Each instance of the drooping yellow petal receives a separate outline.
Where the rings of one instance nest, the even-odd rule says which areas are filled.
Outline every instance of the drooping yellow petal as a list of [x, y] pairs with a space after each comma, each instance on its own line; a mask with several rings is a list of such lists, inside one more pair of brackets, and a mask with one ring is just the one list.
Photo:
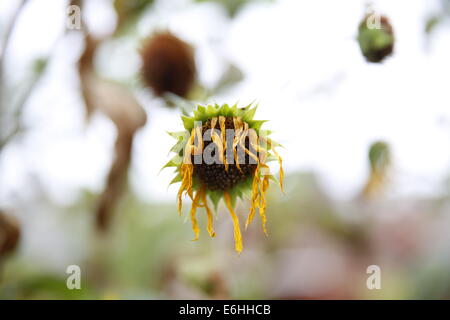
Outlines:
[[195, 137], [197, 137], [197, 145], [194, 145], [194, 150], [193, 154], [196, 155], [202, 154], [203, 150], [203, 143], [202, 128], [201, 126], [197, 126], [195, 129], [194, 142], [195, 144]]
[[284, 193], [284, 187], [283, 183], [284, 177], [284, 171], [282, 165], [282, 159], [280, 155], [277, 152], [273, 146], [273, 144], [271, 144], [272, 146], [272, 148], [271, 148], [278, 160], [279, 166], [279, 179], [280, 187], [283, 193]]
[[222, 141], [220, 137], [216, 132], [212, 132], [212, 139], [213, 143], [217, 146], [218, 150], [219, 161], [222, 163], [224, 163], [224, 157], [223, 146]]
[[184, 150], [183, 159], [183, 164], [191, 164], [191, 158], [194, 140], [195, 140], [195, 129], [192, 129], [191, 134], [187, 142]]
[[260, 177], [259, 173], [260, 165], [258, 164], [254, 174], [252, 185], [251, 207], [246, 223], [246, 227], [247, 229], [249, 225], [253, 219], [255, 213], [257, 208], [258, 208], [260, 203], [259, 199], [260, 193], [259, 194], [260, 181]]
[[231, 201], [230, 196], [226, 191], [224, 194], [224, 199], [227, 207], [230, 212], [233, 221], [234, 229], [235, 246], [235, 250], [240, 254], [243, 248], [241, 232], [240, 231], [239, 221], [237, 216], [234, 211], [233, 208]]
[[210, 119], [210, 129], [215, 132], [217, 132], [218, 129], [216, 129], [217, 123], [219, 122], [219, 118], [217, 117], [213, 117], [215, 118]]
[[276, 150], [273, 142], [271, 139], [267, 139], [263, 137], [260, 137], [260, 140], [264, 142], [268, 145], [268, 149], [271, 149], [276, 157], [279, 164], [279, 179], [280, 187], [283, 193], [284, 193], [284, 171], [282, 165], [282, 159], [281, 157]]
[[217, 123], [218, 119], [217, 117], [213, 117], [210, 121], [211, 126], [211, 130], [214, 130]]
[[193, 201], [190, 213], [190, 215], [192, 226], [193, 232], [194, 230], [195, 238], [192, 240], [194, 241], [198, 240], [199, 236], [199, 231], [198, 223], [196, 217], [196, 213], [197, 207], [201, 206], [200, 205], [199, 201], [202, 197], [202, 195], [204, 192], [203, 190], [199, 190], [196, 194]]
[[181, 214], [182, 204], [182, 198], [183, 192], [187, 192], [191, 199], [193, 198], [192, 184], [193, 166], [192, 164], [182, 164], [180, 169], [180, 173], [182, 177], [182, 184], [178, 192], [178, 210], [179, 214]]
[[224, 116], [220, 116], [219, 119], [219, 123], [221, 132], [222, 148], [222, 155], [223, 162], [225, 169], [225, 171], [228, 171], [228, 165], [226, 157], [227, 142], [226, 141], [226, 126], [225, 121], [226, 123], [226, 119]]
[[208, 220], [207, 229], [208, 232], [211, 237], [215, 237], [215, 233], [213, 227], [213, 214], [207, 203], [206, 193], [205, 191], [202, 195], [202, 199], [207, 215]]
[[[259, 163], [255, 171], [252, 185], [252, 189], [251, 206], [249, 214], [247, 218], [246, 225], [246, 230], [252, 221], [256, 212], [256, 209], [259, 209], [259, 213], [261, 218], [263, 231], [266, 235], [268, 234], [266, 226], [267, 219], [265, 214], [266, 206], [266, 193], [268, 189], [269, 185], [269, 180], [270, 174], [269, 167], [263, 163]], [[263, 177], [261, 177], [261, 172], [263, 170], [265, 171]]]
[[182, 198], [183, 192], [187, 192], [191, 199], [193, 198], [192, 181], [193, 170], [193, 166], [191, 160], [191, 154], [192, 156], [194, 146], [193, 145], [195, 141], [195, 129], [192, 129], [190, 138], [188, 140], [185, 147], [183, 159], [183, 162], [180, 167], [180, 174], [182, 178], [182, 182], [180, 188], [178, 192], [178, 211], [181, 215], [182, 203]]
[[244, 123], [244, 128], [242, 133], [239, 139], [239, 144], [244, 151], [252, 158], [254, 159], [257, 164], [259, 161], [257, 156], [248, 149], [245, 146], [245, 140], [248, 135], [249, 137], [250, 131], [247, 123]]
[[211, 139], [216, 146], [217, 146], [218, 150], [219, 161], [223, 163], [224, 163], [223, 154], [224, 154], [223, 149], [223, 143], [220, 137], [215, 130], [215, 127], [219, 118], [215, 117], [210, 120], [211, 126]]
[[[262, 227], [265, 234], [268, 235], [268, 234], [266, 226], [267, 219], [265, 214], [266, 206], [266, 193], [268, 189], [269, 185], [269, 176], [270, 172], [266, 172], [266, 173], [261, 181], [260, 190], [260, 199], [259, 211], [262, 223]], [[261, 164], [261, 166], [267, 170], [269, 170], [269, 167], [265, 164]]]
[[268, 236], [268, 234], [266, 226], [267, 219], [265, 213], [265, 208], [261, 207], [260, 206], [259, 211], [260, 215], [262, 224], [263, 231], [266, 236]]
[[239, 161], [239, 154], [237, 146], [238, 146], [243, 129], [243, 125], [240, 117], [234, 117], [233, 119], [235, 135], [234, 137], [232, 146], [233, 146], [234, 159], [237, 169], [242, 172]]
[[[245, 228], [246, 230], [252, 221], [254, 217], [256, 210], [258, 206], [257, 204], [255, 208], [253, 201], [251, 203], [251, 207], [246, 221]], [[258, 195], [257, 197], [259, 197]]]
[[252, 152], [248, 149], [244, 147], [243, 148], [245, 152], [246, 153], [253, 159], [257, 162], [255, 163], [258, 163], [258, 159], [257, 155]]

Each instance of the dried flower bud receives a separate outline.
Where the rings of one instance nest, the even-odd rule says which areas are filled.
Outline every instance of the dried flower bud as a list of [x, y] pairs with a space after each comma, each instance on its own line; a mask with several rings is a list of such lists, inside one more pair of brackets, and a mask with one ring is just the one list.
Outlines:
[[158, 33], [152, 36], [145, 42], [141, 53], [143, 62], [142, 73], [142, 78], [149, 87], [153, 89], [156, 95], [160, 96], [167, 92], [175, 94], [181, 97], [186, 97], [194, 84], [196, 75], [196, 70], [193, 49], [186, 43], [175, 36], [168, 32]]
[[0, 258], [1, 258], [13, 252], [16, 248], [20, 239], [20, 230], [19, 226], [17, 222], [13, 217], [7, 216], [2, 212], [0, 210]]
[[387, 17], [383, 16], [379, 16], [375, 15], [368, 15], [364, 18], [359, 27], [358, 40], [362, 53], [368, 62], [379, 63], [392, 54], [393, 52], [395, 40], [392, 27]]

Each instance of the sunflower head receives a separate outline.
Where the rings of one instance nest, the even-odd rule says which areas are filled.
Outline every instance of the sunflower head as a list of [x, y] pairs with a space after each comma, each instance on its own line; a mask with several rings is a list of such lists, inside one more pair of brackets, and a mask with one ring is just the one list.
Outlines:
[[260, 129], [265, 120], [253, 120], [256, 108], [251, 105], [240, 109], [235, 105], [231, 107], [225, 104], [221, 106], [217, 105], [198, 106], [192, 117], [182, 116], [184, 131], [168, 133], [178, 141], [171, 150], [176, 154], [164, 167], [175, 167], [177, 175], [171, 183], [181, 183], [178, 195], [178, 209], [181, 214], [183, 196], [187, 194], [193, 200], [190, 215], [196, 241], [199, 235], [199, 229], [196, 217], [196, 210], [200, 207], [205, 209], [208, 220], [208, 232], [211, 237], [215, 236], [213, 228], [213, 209], [217, 209], [219, 202], [223, 199], [231, 215], [234, 224], [235, 248], [239, 253], [242, 249], [242, 240], [238, 218], [234, 210], [236, 199], [248, 197], [251, 204], [246, 223], [246, 228], [252, 220], [258, 208], [264, 230], [267, 234], [265, 213], [266, 205], [266, 193], [269, 186], [269, 180], [277, 180], [270, 172], [267, 162], [277, 160], [280, 166], [279, 179], [280, 188], [283, 188], [283, 179], [282, 160], [275, 149], [279, 145], [269, 138], [270, 131]]
[[374, 63], [379, 63], [392, 54], [393, 52], [395, 40], [392, 26], [386, 16], [368, 15], [360, 23], [358, 35], [358, 40], [361, 51], [367, 61]]
[[196, 73], [195, 60], [193, 50], [188, 44], [169, 32], [161, 32], [153, 35], [146, 40], [141, 51], [142, 63], [141, 75], [146, 85], [153, 89], [154, 93], [158, 96], [168, 93], [172, 93], [182, 97], [186, 97], [195, 83]]

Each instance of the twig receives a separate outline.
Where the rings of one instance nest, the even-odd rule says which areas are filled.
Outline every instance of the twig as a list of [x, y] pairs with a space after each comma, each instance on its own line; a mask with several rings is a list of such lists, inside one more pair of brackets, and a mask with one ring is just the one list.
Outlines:
[[22, 0], [18, 6], [16, 10], [13, 15], [11, 22], [8, 27], [4, 38], [2, 42], [0, 57], [0, 112], [2, 109], [2, 100], [4, 96], [3, 93], [4, 88], [3, 83], [3, 72], [5, 55], [7, 51], [10, 41], [11, 36], [16, 25], [16, 23], [21, 12], [23, 8], [28, 0]]
[[[12, 129], [7, 133], [5, 137], [0, 137], [0, 152], [2, 151], [3, 147], [7, 145], [16, 135], [23, 131], [23, 128], [20, 121], [24, 107], [28, 101], [30, 96], [34, 91], [39, 81], [45, 73], [45, 68], [38, 73], [33, 75], [33, 77], [30, 81], [30, 83], [28, 87], [20, 98], [15, 108], [14, 117], [16, 121]], [[46, 64], [48, 63], [48, 59], [45, 63]]]
[[112, 121], [117, 129], [117, 136], [115, 144], [115, 157], [107, 178], [106, 185], [99, 199], [95, 214], [96, 214], [95, 221], [97, 230], [106, 232], [110, 224], [113, 213], [123, 192], [131, 157], [132, 145], [136, 131], [146, 123], [146, 113], [131, 93], [127, 89], [116, 83], [112, 83], [100, 78], [95, 72], [93, 64], [93, 60], [97, 46], [100, 41], [91, 37], [86, 28], [83, 28], [85, 37], [85, 49], [79, 60], [78, 68], [81, 87], [81, 94], [85, 105], [87, 119], [96, 110], [100, 111]]

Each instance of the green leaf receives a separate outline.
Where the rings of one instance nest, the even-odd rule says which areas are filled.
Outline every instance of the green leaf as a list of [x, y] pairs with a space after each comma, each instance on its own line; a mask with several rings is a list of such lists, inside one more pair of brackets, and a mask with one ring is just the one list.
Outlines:
[[41, 75], [46, 69], [48, 65], [48, 58], [41, 58], [36, 60], [35, 60], [33, 64], [33, 70], [36, 75]]
[[435, 16], [429, 17], [427, 21], [426, 20], [425, 32], [428, 34], [432, 33], [435, 29], [442, 21], [444, 17], [441, 15], [437, 15]]

